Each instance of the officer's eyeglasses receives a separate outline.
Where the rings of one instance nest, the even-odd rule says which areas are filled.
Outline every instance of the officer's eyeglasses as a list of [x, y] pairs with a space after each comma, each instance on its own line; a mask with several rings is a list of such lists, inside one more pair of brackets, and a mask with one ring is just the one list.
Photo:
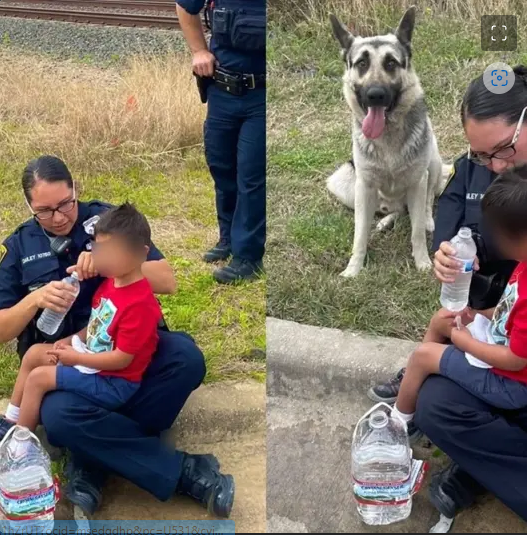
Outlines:
[[493, 159], [500, 159], [502, 160], [510, 158], [516, 154], [515, 144], [517, 143], [527, 108], [526, 106], [523, 110], [519, 120], [512, 140], [510, 144], [502, 148], [491, 154], [480, 153], [472, 152], [469, 145], [468, 154], [468, 158], [476, 164], [484, 166], [489, 165]]
[[31, 207], [27, 198], [25, 199], [27, 205], [33, 216], [39, 220], [48, 220], [54, 217], [55, 213], [58, 212], [64, 214], [71, 212], [74, 208], [77, 202], [76, 195], [75, 186], [73, 186], [73, 192], [72, 199], [66, 200], [59, 204], [56, 209], [51, 209], [51, 208], [38, 211], [34, 211]]

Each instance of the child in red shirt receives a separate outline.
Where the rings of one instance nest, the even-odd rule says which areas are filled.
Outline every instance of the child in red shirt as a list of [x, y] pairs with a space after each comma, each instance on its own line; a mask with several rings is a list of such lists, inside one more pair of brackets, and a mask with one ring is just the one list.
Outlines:
[[420, 388], [430, 374], [444, 375], [495, 408], [512, 410], [527, 407], [527, 169], [527, 165], [506, 172], [497, 178], [486, 192], [482, 202], [483, 218], [490, 226], [505, 257], [518, 260], [519, 264], [510, 279], [497, 307], [482, 312], [481, 323], [484, 327], [477, 339], [473, 334], [477, 332], [464, 326], [452, 327], [450, 335], [451, 345], [429, 341], [421, 344], [411, 356], [401, 386], [394, 410], [406, 423], [412, 421]]
[[71, 391], [89, 398], [108, 410], [115, 410], [127, 402], [139, 388], [142, 377], [156, 349], [158, 341], [157, 327], [161, 316], [160, 307], [148, 282], [142, 274], [142, 265], [146, 260], [151, 237], [150, 227], [145, 217], [129, 204], [124, 204], [103, 214], [95, 227], [95, 241], [93, 245], [93, 263], [98, 273], [107, 278], [100, 286], [93, 299], [91, 316], [88, 326], [76, 335], [55, 343], [52, 348], [44, 343], [32, 346], [24, 356], [5, 419], [34, 430], [38, 423], [41, 402], [46, 393], [53, 390]]

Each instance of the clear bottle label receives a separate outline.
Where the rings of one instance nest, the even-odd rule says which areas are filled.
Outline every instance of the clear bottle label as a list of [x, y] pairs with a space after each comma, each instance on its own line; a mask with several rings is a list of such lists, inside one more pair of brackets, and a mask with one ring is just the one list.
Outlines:
[[428, 470], [429, 466], [427, 462], [413, 459], [411, 469], [410, 477], [406, 480], [387, 484], [385, 483], [360, 482], [355, 479], [353, 481], [353, 489], [356, 501], [360, 504], [365, 505], [371, 505], [390, 506], [401, 505], [408, 502], [412, 495], [416, 494], [421, 488], [425, 475]]
[[357, 503], [375, 505], [399, 505], [408, 502], [411, 496], [411, 480], [409, 477], [406, 481], [388, 483], [375, 483], [371, 482], [365, 483], [354, 480], [353, 489]]
[[459, 261], [462, 263], [460, 270], [462, 273], [468, 273], [473, 271], [474, 262], [473, 258], [472, 260], [462, 261], [464, 260]]
[[5, 518], [12, 520], [24, 520], [39, 516], [46, 513], [53, 511], [56, 503], [56, 483], [46, 488], [33, 492], [21, 495], [13, 495], [0, 489], [0, 508]]

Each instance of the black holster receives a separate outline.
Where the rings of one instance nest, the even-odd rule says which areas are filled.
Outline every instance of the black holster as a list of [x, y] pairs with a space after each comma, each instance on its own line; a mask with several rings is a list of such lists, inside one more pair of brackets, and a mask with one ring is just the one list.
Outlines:
[[484, 265], [480, 267], [480, 270], [473, 273], [469, 297], [469, 306], [475, 310], [484, 310], [495, 307], [498, 303], [514, 270], [518, 264], [513, 261], [502, 261], [494, 263], [496, 265]]
[[213, 78], [209, 77], [202, 77], [194, 73], [194, 75], [196, 78], [197, 86], [201, 101], [203, 104], [207, 103], [208, 97], [208, 90], [209, 86], [214, 82]]

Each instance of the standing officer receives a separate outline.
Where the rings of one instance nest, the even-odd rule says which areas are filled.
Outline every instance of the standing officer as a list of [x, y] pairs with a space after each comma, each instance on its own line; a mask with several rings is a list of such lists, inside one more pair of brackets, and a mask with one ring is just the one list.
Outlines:
[[[266, 0], [177, 0], [177, 12], [181, 26], [193, 55], [193, 72], [197, 76], [203, 101], [208, 101], [208, 112], [204, 129], [205, 153], [210, 171], [215, 183], [217, 212], [219, 224], [219, 242], [203, 256], [206, 262], [215, 262], [233, 257], [228, 265], [215, 271], [214, 278], [220, 283], [228, 284], [243, 280], [252, 280], [262, 272], [266, 230], [266, 195], [265, 180], [266, 164], [265, 149], [266, 129], [265, 80]], [[207, 45], [199, 14], [203, 7], [212, 32], [210, 51]]]

